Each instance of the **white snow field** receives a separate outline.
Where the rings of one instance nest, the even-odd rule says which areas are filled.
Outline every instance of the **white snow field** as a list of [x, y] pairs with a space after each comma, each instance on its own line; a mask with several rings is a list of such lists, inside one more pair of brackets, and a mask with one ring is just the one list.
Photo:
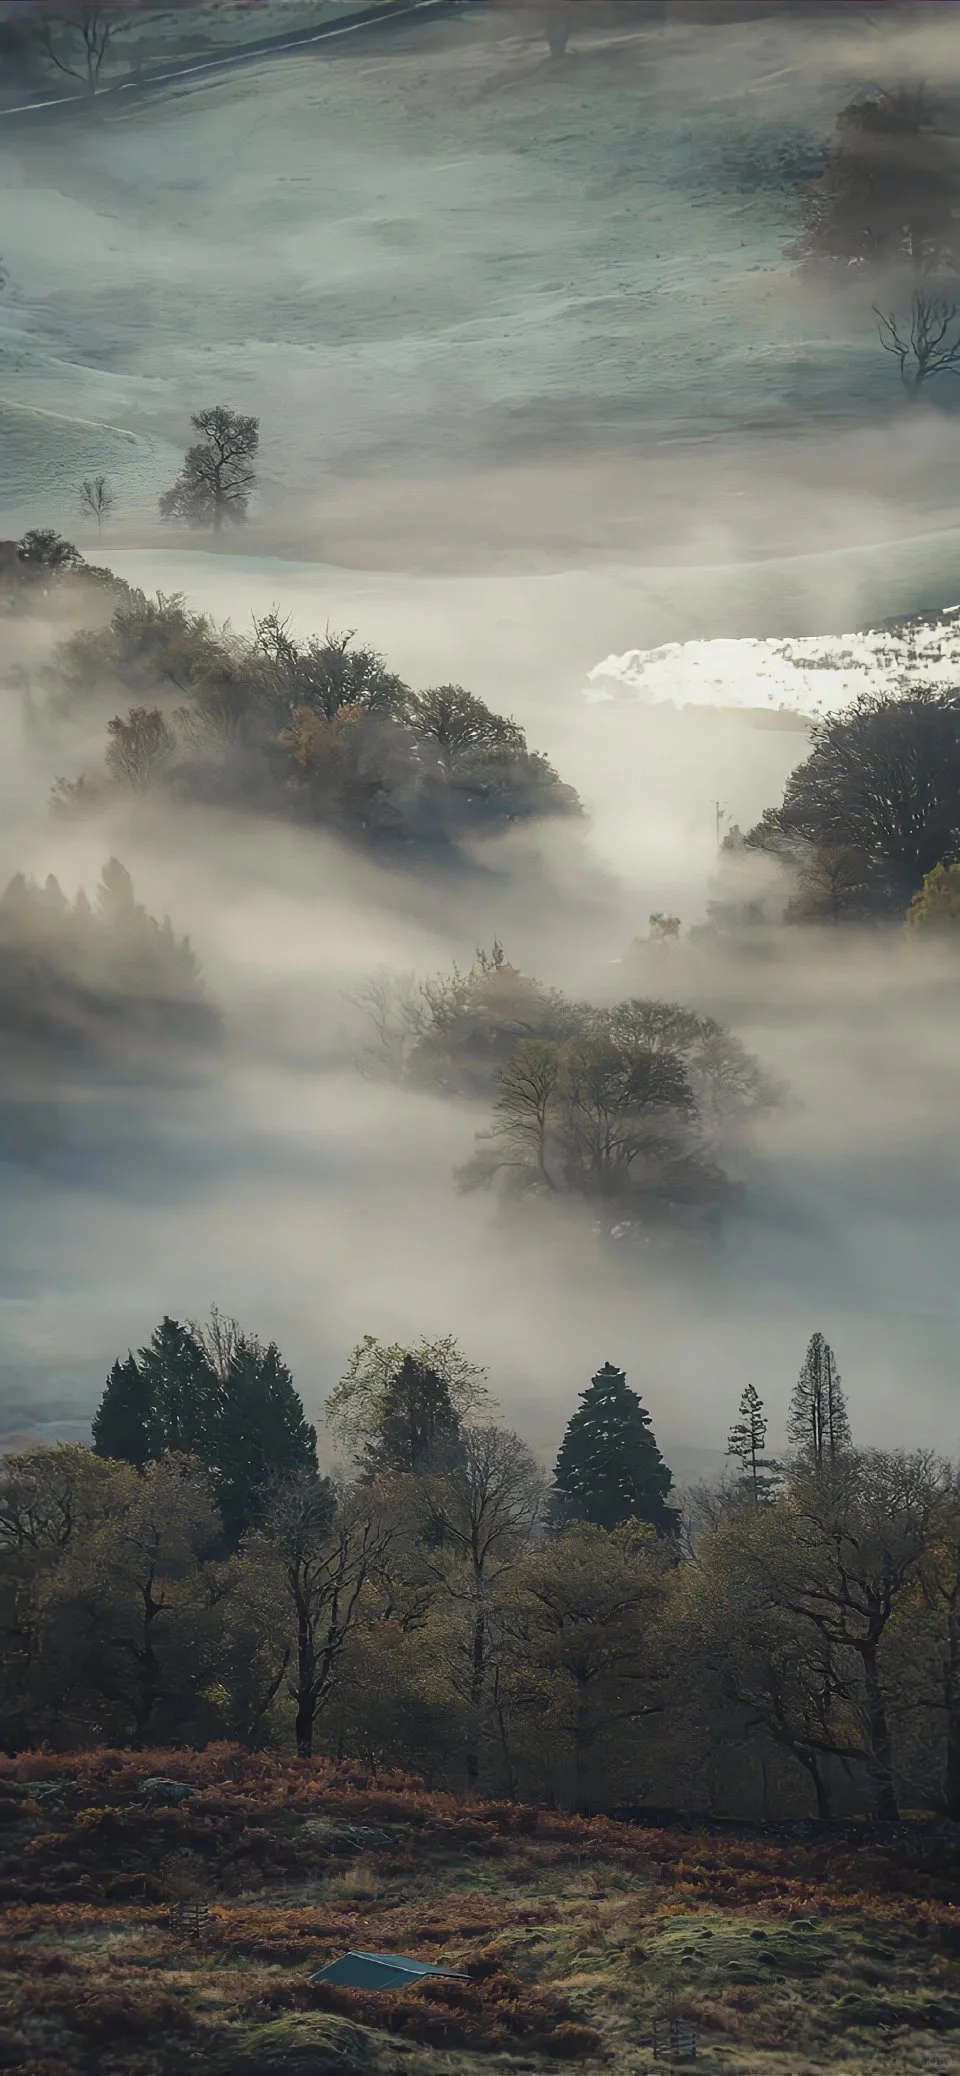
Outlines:
[[611, 655], [590, 670], [584, 696], [589, 704], [625, 697], [646, 704], [768, 708], [810, 716], [840, 711], [862, 692], [887, 690], [913, 685], [951, 689], [960, 681], [960, 605], [905, 630], [875, 630], [838, 636], [802, 637], [787, 641], [757, 639], [693, 641]]

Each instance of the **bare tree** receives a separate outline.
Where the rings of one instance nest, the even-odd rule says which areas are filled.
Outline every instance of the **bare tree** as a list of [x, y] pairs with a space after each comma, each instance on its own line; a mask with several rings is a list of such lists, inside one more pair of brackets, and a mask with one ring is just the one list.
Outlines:
[[544, 1512], [546, 1488], [532, 1451], [514, 1432], [491, 1424], [463, 1428], [458, 1461], [445, 1473], [428, 1482], [426, 1492], [430, 1532], [426, 1540], [428, 1569], [450, 1601], [467, 1620], [464, 1691], [469, 1710], [470, 1732], [466, 1757], [468, 1784], [475, 1785], [480, 1770], [479, 1745], [481, 1710], [495, 1665], [494, 1629], [498, 1589], [530, 1549]]
[[135, 792], [143, 792], [161, 776], [171, 761], [175, 747], [175, 738], [160, 709], [132, 708], [127, 717], [114, 716], [108, 724], [109, 745], [106, 754], [106, 763], [112, 776], [125, 783]]
[[110, 517], [114, 509], [116, 500], [107, 478], [101, 474], [91, 479], [84, 479], [81, 488], [80, 504], [86, 514], [96, 520], [98, 532], [101, 536], [104, 520]]
[[41, 17], [38, 27], [41, 45], [49, 61], [61, 72], [82, 82], [88, 95], [94, 96], [98, 90], [102, 70], [114, 37], [128, 26], [126, 20], [109, 4], [78, 4], [53, 10]]
[[295, 1732], [298, 1757], [311, 1757], [317, 1716], [326, 1703], [348, 1638], [363, 1618], [366, 1592], [382, 1567], [398, 1528], [397, 1509], [388, 1489], [370, 1482], [338, 1497], [328, 1480], [304, 1477], [279, 1486], [266, 1509], [262, 1543], [279, 1567], [291, 1632], [291, 1668], [287, 1686], [296, 1711]]
[[913, 294], [909, 318], [902, 323], [895, 313], [885, 313], [874, 305], [880, 340], [885, 350], [897, 360], [903, 386], [915, 399], [925, 382], [942, 373], [949, 372], [960, 376], [960, 303], [931, 291], [917, 289]]
[[259, 446], [259, 419], [218, 406], [195, 413], [190, 422], [202, 438], [188, 449], [180, 475], [172, 488], [161, 496], [160, 509], [163, 519], [179, 519], [194, 527], [209, 525], [219, 534], [224, 523], [242, 524], [246, 519], [249, 500], [256, 481], [254, 462]]

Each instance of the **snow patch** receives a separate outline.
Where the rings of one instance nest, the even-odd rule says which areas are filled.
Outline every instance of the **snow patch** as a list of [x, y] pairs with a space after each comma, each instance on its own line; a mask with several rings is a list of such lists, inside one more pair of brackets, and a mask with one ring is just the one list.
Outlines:
[[772, 708], [816, 716], [841, 710], [863, 691], [887, 691], [919, 685], [948, 689], [960, 685], [960, 605], [893, 626], [853, 633], [788, 639], [713, 639], [671, 643], [646, 651], [638, 649], [608, 656], [590, 670], [582, 696], [587, 703], [634, 702], [647, 705], [704, 706], [747, 709]]

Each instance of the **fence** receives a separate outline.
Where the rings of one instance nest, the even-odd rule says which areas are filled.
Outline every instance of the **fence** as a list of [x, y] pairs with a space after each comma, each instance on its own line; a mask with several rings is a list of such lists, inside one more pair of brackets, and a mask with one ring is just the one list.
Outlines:
[[696, 2026], [687, 2020], [676, 2018], [666, 2018], [654, 2021], [652, 2029], [652, 2047], [655, 2060], [674, 2063], [689, 2062], [696, 2058], [698, 2033]]

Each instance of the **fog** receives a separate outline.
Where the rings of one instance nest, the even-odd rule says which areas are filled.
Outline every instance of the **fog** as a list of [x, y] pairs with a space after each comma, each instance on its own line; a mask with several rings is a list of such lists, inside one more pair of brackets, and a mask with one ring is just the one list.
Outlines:
[[[4, 1160], [0, 1420], [10, 1436], [83, 1433], [108, 1365], [167, 1313], [201, 1317], [213, 1302], [282, 1345], [312, 1417], [363, 1332], [400, 1340], [456, 1332], [507, 1413], [547, 1456], [592, 1369], [615, 1358], [650, 1405], [659, 1442], [681, 1476], [716, 1461], [748, 1378], [768, 1400], [775, 1444], [808, 1334], [822, 1327], [836, 1348], [859, 1439], [957, 1448], [958, 978], [948, 958], [890, 937], [783, 930], [766, 958], [687, 938], [636, 968], [626, 955], [656, 910], [702, 924], [717, 874], [716, 815], [749, 827], [806, 752], [807, 734], [722, 711], [585, 700], [589, 672], [604, 656], [679, 640], [849, 631], [960, 596], [956, 407], [903, 408], [863, 294], [801, 291], [781, 252], [794, 223], [785, 163], [813, 168], [844, 99], [886, 75], [946, 80], [960, 65], [938, 9], [892, 9], [888, 28], [839, 6], [832, 24], [764, 20], [713, 28], [676, 18], [655, 34], [584, 26], [559, 66], [509, 12], [396, 28], [362, 48], [285, 59], [80, 122], [0, 129], [4, 256], [11, 284], [0, 301], [2, 532], [54, 524], [134, 585], [173, 592], [241, 629], [275, 603], [299, 635], [355, 626], [415, 686], [457, 680], [517, 719], [584, 800], [586, 821], [477, 843], [457, 869], [385, 862], [317, 830], [151, 801], [68, 823], [48, 817], [49, 784], [94, 762], [103, 727], [25, 726], [12, 666], [63, 630], [6, 622], [0, 875], [55, 873], [70, 896], [119, 855], [147, 907], [190, 933], [225, 1028], [219, 1055], [161, 1085], [52, 1087], [49, 1132]], [[598, 1003], [654, 992], [721, 1016], [790, 1091], [740, 1159], [746, 1198], [715, 1242], [642, 1252], [601, 1248], [588, 1216], [518, 1216], [452, 1185], [486, 1112], [392, 1086], [358, 1070], [365, 1032], [353, 998], [378, 966], [429, 976], [497, 940], [522, 970]], [[263, 487], [246, 535], [210, 553], [156, 527], [156, 496], [175, 475], [192, 409], [218, 399], [262, 418]], [[116, 483], [120, 508], [101, 545], [78, 522], [79, 479], [100, 468]]]

